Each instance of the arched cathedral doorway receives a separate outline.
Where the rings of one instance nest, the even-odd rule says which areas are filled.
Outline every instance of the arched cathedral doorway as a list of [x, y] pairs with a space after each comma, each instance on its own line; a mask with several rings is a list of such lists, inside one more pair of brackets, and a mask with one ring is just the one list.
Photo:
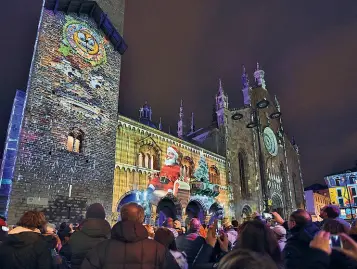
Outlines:
[[200, 220], [201, 223], [204, 223], [206, 214], [202, 206], [198, 201], [192, 200], [188, 203], [188, 204], [186, 208], [186, 212], [185, 212], [187, 216], [186, 223], [190, 223], [189, 222], [192, 218], [196, 218]]
[[241, 216], [244, 222], [245, 221], [250, 220], [253, 212], [252, 211], [251, 207], [249, 205], [245, 205], [242, 210], [242, 214]]
[[210, 208], [209, 211], [209, 215], [211, 216], [209, 221], [208, 225], [211, 225], [216, 219], [221, 220], [223, 219], [224, 215], [224, 210], [222, 206], [217, 203], [213, 203]]
[[[134, 203], [132, 202], [139, 204], [144, 207], [144, 211], [145, 209], [145, 208], [143, 204], [141, 202], [141, 197], [142, 193], [139, 191], [130, 191], [126, 193], [120, 198], [120, 199], [117, 206], [117, 212], [121, 213], [120, 212], [122, 206], [128, 203]], [[118, 219], [119, 221], [120, 219], [120, 213]]]
[[182, 217], [182, 208], [180, 203], [175, 196], [171, 195], [166, 195], [168, 196], [163, 197], [158, 203], [156, 211], [156, 221], [155, 225], [161, 227], [167, 218], [172, 218], [173, 220], [177, 220], [181, 221]]
[[277, 193], [274, 193], [272, 196], [272, 210], [275, 211], [284, 218], [284, 208], [283, 204], [282, 199]]

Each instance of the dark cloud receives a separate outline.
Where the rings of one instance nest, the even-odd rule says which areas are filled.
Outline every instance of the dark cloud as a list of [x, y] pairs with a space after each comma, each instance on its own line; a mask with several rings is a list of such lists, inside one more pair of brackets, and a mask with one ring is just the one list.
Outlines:
[[[231, 107], [240, 107], [242, 103], [240, 79], [242, 63], [246, 64], [248, 70], [251, 74], [258, 59], [265, 70], [268, 89], [271, 94], [277, 94], [281, 103], [285, 128], [290, 135], [294, 135], [300, 146], [305, 185], [322, 180], [323, 175], [352, 166], [356, 157], [357, 128], [354, 124], [357, 107], [355, 103], [357, 96], [356, 88], [357, 4], [355, 0], [337, 1], [333, 0], [301, 1], [274, 0], [270, 1], [211, 0], [193, 1], [149, 1], [129, 0], [127, 4], [125, 20], [125, 38], [130, 47], [123, 58], [120, 98], [120, 112], [137, 119], [139, 107], [147, 100], [151, 104], [156, 121], [161, 115], [166, 131], [169, 125], [176, 129], [180, 98], [184, 99], [185, 113], [188, 120], [191, 110], [195, 112], [198, 127], [210, 123], [213, 102], [218, 85], [218, 78], [222, 78], [225, 90], [229, 95]], [[18, 9], [26, 0], [14, 0], [1, 18], [3, 25], [12, 25], [3, 29], [6, 40], [0, 44], [3, 55], [0, 75], [2, 84], [1, 91], [0, 119], [1, 131], [4, 136], [15, 88], [25, 88], [29, 68], [41, 1], [35, 0], [30, 7]]]

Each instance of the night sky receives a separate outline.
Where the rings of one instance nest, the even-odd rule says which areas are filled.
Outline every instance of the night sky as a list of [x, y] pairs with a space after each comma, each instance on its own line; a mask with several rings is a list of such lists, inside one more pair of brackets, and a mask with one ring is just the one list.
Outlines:
[[[356, 122], [357, 108], [357, 0], [314, 0], [295, 1], [277, 0], [266, 1], [216, 0], [190, 0], [154, 1], [129, 0], [126, 7], [124, 36], [129, 48], [123, 58], [120, 91], [120, 113], [136, 119], [139, 107], [147, 100], [152, 107], [154, 120], [158, 121], [161, 116], [165, 130], [170, 125], [176, 130], [180, 99], [184, 100], [185, 115], [188, 121], [192, 110], [196, 118], [196, 128], [210, 124], [214, 97], [218, 89], [218, 79], [221, 78], [231, 107], [241, 107], [243, 103], [241, 91], [241, 67], [244, 63], [251, 78], [257, 60], [265, 71], [268, 92], [278, 95], [282, 109], [285, 129], [290, 136], [294, 136], [300, 148], [303, 173], [305, 185], [323, 181], [323, 175], [352, 167], [357, 159], [357, 126]], [[2, 27], [0, 47], [1, 54], [0, 77], [0, 142], [4, 141], [13, 98], [16, 90], [26, 87], [42, 0], [31, 0], [31, 6], [27, 0], [6, 1], [0, 20]]]

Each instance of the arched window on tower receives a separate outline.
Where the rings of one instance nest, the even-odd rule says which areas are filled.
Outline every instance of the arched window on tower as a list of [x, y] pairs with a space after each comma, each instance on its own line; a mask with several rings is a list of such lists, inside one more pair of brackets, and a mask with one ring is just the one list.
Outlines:
[[144, 167], [147, 168], [151, 168], [149, 167], [150, 161], [150, 156], [147, 152], [147, 154], [145, 154], [145, 160]]
[[83, 149], [84, 133], [82, 130], [75, 128], [68, 134], [67, 139], [66, 147], [68, 151], [72, 152], [81, 153]]
[[144, 160], [143, 162], [144, 157], [143, 153], [140, 152], [138, 155], [138, 159], [137, 162], [138, 160], [138, 165], [139, 167], [143, 167]]
[[216, 184], [220, 185], [220, 176], [218, 168], [214, 165], [212, 165], [211, 167], [210, 165], [209, 172], [209, 177], [210, 181], [212, 184]]
[[183, 177], [191, 178], [193, 177], [194, 165], [194, 163], [191, 157], [187, 156], [184, 156], [181, 162], [181, 175], [185, 176]]
[[151, 144], [145, 144], [139, 147], [137, 165], [140, 167], [146, 168], [148, 169], [159, 170], [160, 164], [159, 165], [160, 157], [159, 149], [154, 148]]
[[243, 198], [245, 198], [249, 197], [248, 176], [247, 173], [248, 172], [246, 168], [247, 168], [246, 165], [247, 165], [245, 156], [246, 155], [241, 152], [239, 152], [238, 157], [239, 173], [239, 177], [241, 190], [241, 194]]
[[154, 156], [151, 155], [150, 158], [149, 168], [152, 169], [153, 169], [154, 165]]
[[292, 179], [293, 183], [294, 196], [297, 209], [298, 208], [300, 208], [303, 203], [301, 198], [300, 200], [300, 196], [299, 193], [300, 195], [299, 191], [300, 193], [299, 186], [299, 182], [298, 182], [296, 174], [293, 171], [292, 175]]
[[284, 166], [282, 162], [281, 162], [279, 167], [281, 179], [281, 184], [282, 196], [284, 201], [283, 203], [285, 207], [285, 211], [288, 212], [291, 210], [291, 199], [292, 199], [290, 195], [289, 183], [287, 178], [287, 174]]

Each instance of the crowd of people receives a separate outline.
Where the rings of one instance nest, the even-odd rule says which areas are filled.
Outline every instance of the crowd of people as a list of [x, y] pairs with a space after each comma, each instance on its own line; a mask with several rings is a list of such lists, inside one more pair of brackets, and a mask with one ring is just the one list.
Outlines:
[[[121, 207], [120, 220], [112, 228], [106, 220], [104, 208], [99, 204], [92, 204], [87, 210], [85, 219], [79, 224], [62, 223], [59, 227], [47, 222], [43, 213], [38, 211], [29, 211], [23, 214], [16, 226], [8, 227], [5, 219], [0, 217], [0, 269], [115, 269], [119, 268], [136, 269], [204, 269], [209, 268], [232, 269], [303, 269], [357, 269], [357, 227], [339, 218], [339, 208], [332, 205], [324, 207], [321, 211], [322, 222], [312, 222], [311, 217], [304, 209], [295, 210], [286, 221], [277, 212], [272, 212], [272, 219], [256, 214], [240, 225], [235, 219], [231, 222], [225, 219], [220, 227], [217, 220], [208, 226], [201, 224], [198, 218], [192, 218], [187, 227], [182, 227], [180, 221], [167, 218], [162, 228], [144, 224], [144, 209], [136, 203], [129, 203]], [[333, 237], [335, 244], [330, 244]]]

